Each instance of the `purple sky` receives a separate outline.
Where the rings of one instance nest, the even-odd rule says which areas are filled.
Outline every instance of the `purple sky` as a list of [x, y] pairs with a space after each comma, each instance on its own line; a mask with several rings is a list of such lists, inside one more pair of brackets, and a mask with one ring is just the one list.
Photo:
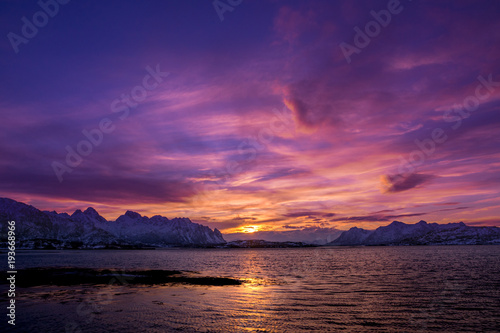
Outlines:
[[219, 14], [211, 1], [70, 1], [56, 9], [51, 0], [47, 16], [36, 1], [4, 1], [0, 3], [0, 29], [4, 36], [0, 45], [1, 96], [0, 151], [0, 195], [47, 209], [67, 212], [92, 206], [108, 219], [114, 219], [129, 208], [145, 215], [185, 216], [225, 232], [299, 230], [303, 228], [347, 229], [355, 225], [371, 229], [394, 220], [414, 223], [420, 220], [442, 223], [463, 221], [472, 225], [500, 225], [500, 1], [252, 1], [220, 0]]

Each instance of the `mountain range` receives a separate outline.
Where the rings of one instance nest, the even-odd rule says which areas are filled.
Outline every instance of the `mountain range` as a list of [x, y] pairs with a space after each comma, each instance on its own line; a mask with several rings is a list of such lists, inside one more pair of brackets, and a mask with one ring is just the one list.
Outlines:
[[[191, 222], [190, 218], [175, 218], [171, 219], [158, 215], [149, 218], [132, 211], [128, 211], [114, 221], [108, 221], [91, 206], [84, 211], [77, 210], [72, 214], [42, 211], [32, 206], [6, 198], [0, 198], [0, 235], [2, 246], [6, 243], [8, 230], [6, 221], [16, 221], [16, 240], [19, 248], [54, 248], [58, 249], [73, 248], [135, 248], [180, 246], [211, 247], [296, 247], [306, 246], [315, 242], [299, 242], [293, 239], [286, 242], [268, 242], [260, 240], [237, 240], [227, 244], [219, 230]], [[339, 237], [325, 245], [346, 246], [371, 245], [433, 245], [500, 244], [500, 227], [478, 227], [468, 226], [462, 222], [445, 224], [429, 223], [421, 221], [413, 225], [395, 221], [388, 225], [371, 230], [354, 227], [341, 233]]]
[[336, 239], [327, 245], [348, 245], [352, 246], [359, 245], [468, 245], [491, 244], [500, 244], [500, 228], [496, 227], [478, 227], [468, 226], [462, 222], [445, 224], [429, 223], [425, 221], [421, 221], [415, 224], [406, 224], [402, 222], [395, 221], [386, 226], [381, 226], [374, 230], [367, 230], [360, 228], [354, 227], [344, 232]]
[[171, 219], [158, 215], [149, 218], [133, 211], [128, 211], [114, 221], [108, 221], [93, 208], [89, 206], [85, 211], [77, 210], [71, 215], [52, 211], [42, 211], [32, 206], [6, 198], [0, 198], [0, 218], [1, 223], [0, 234], [2, 240], [7, 239], [7, 224], [2, 221], [15, 221], [16, 241], [19, 241], [19, 247], [30, 248], [132, 248], [155, 247], [184, 246], [208, 246], [225, 244], [226, 242], [219, 230], [191, 222], [189, 218], [175, 218]]

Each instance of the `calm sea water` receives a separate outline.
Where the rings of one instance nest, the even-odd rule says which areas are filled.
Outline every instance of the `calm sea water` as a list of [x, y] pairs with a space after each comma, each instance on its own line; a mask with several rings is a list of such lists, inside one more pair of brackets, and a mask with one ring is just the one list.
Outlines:
[[18, 289], [16, 332], [433, 332], [500, 332], [500, 246], [418, 246], [412, 247], [336, 247], [285, 249], [172, 249], [148, 251], [21, 251], [16, 255], [19, 271], [26, 267], [57, 266], [128, 269], [164, 269], [197, 271], [202, 275], [234, 277], [244, 279], [246, 283], [240, 286], [194, 286], [182, 285], [149, 287], [125, 285], [112, 285], [101, 287], [39, 287]]

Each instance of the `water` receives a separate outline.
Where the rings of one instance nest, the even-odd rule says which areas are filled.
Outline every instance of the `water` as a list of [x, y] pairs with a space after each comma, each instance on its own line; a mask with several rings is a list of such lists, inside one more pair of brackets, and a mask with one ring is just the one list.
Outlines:
[[99, 287], [82, 286], [68, 287], [37, 287], [21, 289], [16, 297], [17, 311], [16, 331], [47, 332], [396, 332], [500, 332], [500, 246], [418, 246], [412, 247], [335, 247], [280, 249], [172, 249], [148, 251], [34, 251], [18, 252], [17, 261], [19, 267], [62, 266], [127, 269], [163, 269], [196, 271], [202, 275], [235, 277], [243, 279], [247, 282], [240, 286], [195, 286], [181, 285], [148, 287], [117, 284]]

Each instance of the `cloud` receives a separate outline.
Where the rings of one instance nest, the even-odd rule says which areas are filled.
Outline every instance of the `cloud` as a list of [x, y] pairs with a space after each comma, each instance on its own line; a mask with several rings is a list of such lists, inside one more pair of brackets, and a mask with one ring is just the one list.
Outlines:
[[298, 98], [294, 97], [289, 97], [284, 100], [285, 105], [291, 110], [296, 120], [302, 125], [309, 128], [314, 126], [318, 124], [319, 122], [317, 115], [306, 102]]
[[448, 211], [461, 210], [468, 209], [471, 207], [463, 206], [462, 207], [450, 208], [438, 210], [439, 211]]
[[335, 222], [337, 221], [362, 222], [380, 222], [389, 221], [388, 217], [383, 216], [379, 215], [364, 215], [360, 216], [354, 216], [339, 218], [333, 219], [329, 221]]
[[411, 213], [409, 214], [405, 214], [393, 215], [389, 215], [385, 216], [385, 218], [390, 219], [405, 217], [413, 217], [426, 215], [429, 213]]
[[384, 193], [395, 193], [409, 190], [425, 183], [436, 177], [432, 175], [413, 173], [408, 175], [399, 174], [391, 175], [385, 175], [381, 177], [381, 181]]
[[444, 202], [442, 203], [436, 203], [433, 205], [441, 206], [454, 205], [461, 204], [458, 202]]
[[250, 220], [252, 221], [257, 219], [254, 217], [241, 217], [239, 216], [234, 218], [231, 220], [238, 221], [245, 221]]
[[296, 217], [313, 216], [321, 215], [324, 214], [320, 212], [308, 211], [302, 211], [300, 212], [295, 212], [287, 213], [282, 216], [287, 217]]
[[191, 183], [173, 179], [165, 179], [161, 181], [140, 175], [122, 175], [116, 174], [111, 177], [105, 174], [96, 174], [83, 176], [75, 175], [61, 184], [57, 183], [49, 176], [26, 171], [22, 173], [11, 172], [6, 176], [0, 176], [0, 180], [3, 184], [2, 189], [5, 193], [31, 193], [32, 195], [43, 196], [54, 199], [63, 198], [89, 202], [99, 202], [105, 204], [123, 204], [128, 202], [139, 203], [149, 203], [186, 202], [196, 193]]

